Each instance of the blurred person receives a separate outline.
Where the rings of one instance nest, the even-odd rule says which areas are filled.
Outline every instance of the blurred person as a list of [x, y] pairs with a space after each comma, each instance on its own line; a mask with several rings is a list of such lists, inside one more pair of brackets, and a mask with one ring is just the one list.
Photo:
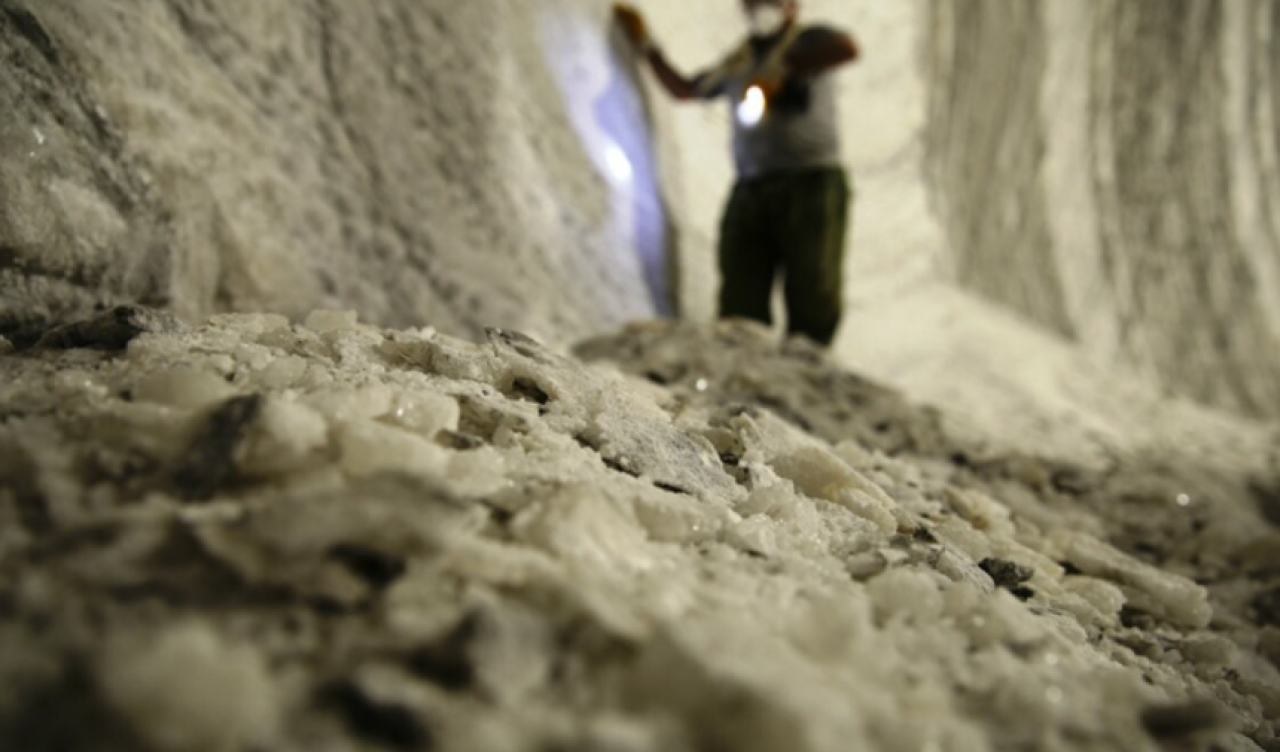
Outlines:
[[715, 65], [689, 78], [674, 68], [651, 37], [644, 16], [630, 4], [615, 4], [614, 18], [669, 94], [679, 101], [729, 99], [733, 117], [733, 155], [737, 178], [722, 218], [718, 252], [721, 277], [719, 316], [744, 317], [771, 324], [771, 297], [776, 273], [784, 274], [788, 330], [829, 346], [842, 314], [842, 268], [851, 190], [842, 162], [836, 83], [832, 71], [859, 58], [859, 47], [849, 34], [824, 25], [801, 25], [798, 0], [740, 0], [751, 33]]

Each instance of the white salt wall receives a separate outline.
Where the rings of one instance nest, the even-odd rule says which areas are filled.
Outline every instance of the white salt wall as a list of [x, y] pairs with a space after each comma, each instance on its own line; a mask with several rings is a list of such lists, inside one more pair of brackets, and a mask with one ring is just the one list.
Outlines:
[[[3, 17], [9, 64], [22, 78], [5, 91], [21, 126], [6, 118], [4, 176], [9, 193], [0, 238], [20, 270], [55, 252], [78, 257], [47, 272], [70, 286], [59, 306], [44, 302], [50, 316], [112, 296], [166, 301], [189, 318], [220, 309], [273, 310], [296, 316], [321, 304], [342, 302], [374, 320], [477, 333], [481, 324], [501, 324], [573, 338], [655, 312], [636, 249], [637, 214], [653, 212], [654, 200], [636, 199], [635, 183], [652, 191], [643, 153], [648, 147], [640, 101], [608, 47], [608, 8], [593, 2], [301, 2], [55, 1], [25, 4]], [[126, 262], [147, 267], [155, 278], [144, 284], [120, 284], [96, 269]], [[121, 200], [104, 186], [95, 162], [122, 172], [137, 189]], [[646, 249], [663, 243], [661, 215], [648, 218]], [[144, 265], [137, 239], [144, 229], [159, 258]], [[6, 310], [10, 322], [37, 308], [29, 305]], [[62, 206], [63, 227], [45, 217]], [[45, 90], [72, 101], [45, 101]], [[6, 294], [25, 282], [6, 279]], [[56, 54], [42, 56], [39, 38]]]
[[934, 88], [930, 105], [929, 172], [948, 235], [950, 265], [961, 285], [1076, 340], [1101, 361], [1134, 369], [1173, 393], [1254, 416], [1275, 417], [1280, 410], [1280, 312], [1277, 308], [1280, 255], [1277, 106], [1280, 6], [1268, 0], [1112, 0], [1036, 2], [983, 0], [930, 4], [926, 58]]

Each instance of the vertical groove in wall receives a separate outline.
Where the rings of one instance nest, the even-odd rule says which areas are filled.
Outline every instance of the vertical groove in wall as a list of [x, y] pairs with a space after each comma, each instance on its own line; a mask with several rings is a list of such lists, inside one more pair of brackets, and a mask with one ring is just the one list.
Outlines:
[[931, 12], [932, 71], [939, 86], [931, 103], [930, 141], [933, 179], [942, 187], [941, 209], [955, 251], [953, 270], [960, 285], [1026, 314], [1068, 337], [1074, 333], [1055, 266], [1047, 266], [1052, 242], [1041, 176], [1045, 147], [1040, 108], [1040, 91], [1047, 62], [1041, 4], [1012, 0], [987, 0], [969, 5], [938, 4]]
[[930, 12], [932, 93], [928, 177], [945, 220], [956, 279], [963, 286], [1061, 332], [1075, 335], [1087, 350], [1159, 380], [1172, 393], [1258, 417], [1280, 415], [1280, 257], [1278, 103], [1280, 4], [1264, 0], [1092, 0], [1071, 7], [1000, 0], [954, 0], [939, 4]]
[[1117, 84], [1112, 124], [1117, 150], [1117, 201], [1108, 208], [1119, 214], [1117, 245], [1133, 265], [1133, 289], [1115, 291], [1135, 300], [1134, 338], [1146, 340], [1144, 348], [1173, 391], [1246, 412], [1258, 412], [1279, 397], [1268, 379], [1250, 378], [1256, 368], [1271, 373], [1277, 364], [1269, 346], [1273, 341], [1257, 305], [1256, 281], [1243, 254], [1231, 204], [1230, 156], [1221, 117], [1227, 105], [1223, 66], [1223, 6], [1208, 0], [1168, 0], [1163, 3], [1122, 3], [1118, 5]]

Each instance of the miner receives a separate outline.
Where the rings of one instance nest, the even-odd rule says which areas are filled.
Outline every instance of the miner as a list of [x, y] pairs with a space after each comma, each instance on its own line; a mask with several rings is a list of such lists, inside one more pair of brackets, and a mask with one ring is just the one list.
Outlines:
[[628, 4], [615, 4], [615, 17], [626, 35], [646, 59], [658, 81], [677, 101], [728, 99], [733, 121], [733, 155], [737, 178], [722, 218], [718, 251], [721, 280], [718, 311], [722, 317], [741, 317], [771, 323], [770, 300], [776, 274], [783, 274], [788, 330], [827, 345], [833, 339], [841, 317], [843, 257], [851, 190], [842, 159], [835, 70], [859, 58], [859, 48], [849, 34], [826, 26], [800, 24], [797, 0], [741, 0], [751, 30], [748, 36], [713, 66], [689, 78], [674, 67], [653, 40], [641, 12]]

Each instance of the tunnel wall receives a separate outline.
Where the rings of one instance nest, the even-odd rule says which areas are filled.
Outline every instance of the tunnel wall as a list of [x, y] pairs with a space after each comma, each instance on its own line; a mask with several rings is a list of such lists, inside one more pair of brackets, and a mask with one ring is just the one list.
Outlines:
[[1280, 5], [1268, 0], [1061, 0], [1027, 3], [1017, 0], [981, 0], [928, 5], [924, 59], [931, 83], [926, 173], [949, 241], [949, 272], [962, 285], [1075, 339], [1096, 356], [1140, 371], [1175, 393], [1246, 414], [1274, 417], [1280, 413], [1280, 190], [1277, 166], [1280, 114]]
[[432, 325], [461, 334], [498, 324], [571, 339], [662, 310], [668, 295], [660, 266], [666, 227], [652, 184], [645, 107], [625, 65], [609, 46], [607, 5], [587, 0], [350, 3], [337, 0], [0, 0], [0, 293], [0, 332], [16, 338], [98, 306], [125, 300], [167, 305], [192, 319], [220, 310], [269, 310], [300, 316], [315, 307], [355, 308], [368, 320], [389, 325]]

